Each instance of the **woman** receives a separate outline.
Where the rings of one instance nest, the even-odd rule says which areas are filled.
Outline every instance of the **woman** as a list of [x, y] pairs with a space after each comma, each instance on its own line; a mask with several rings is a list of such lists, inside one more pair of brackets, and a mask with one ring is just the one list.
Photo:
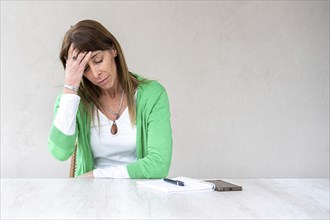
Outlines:
[[120, 45], [114, 36], [103, 26], [98, 22], [91, 20], [84, 20], [71, 27], [64, 37], [60, 54], [60, 58], [65, 70], [65, 82], [63, 90], [58, 96], [55, 104], [54, 117], [48, 140], [48, 147], [53, 156], [61, 161], [66, 160], [74, 153], [74, 148], [77, 142], [76, 165], [75, 176], [95, 178], [162, 178], [168, 175], [171, 161], [172, 149], [172, 134], [170, 122], [170, 112], [167, 94], [163, 86], [155, 81], [147, 80], [138, 75], [129, 72]]

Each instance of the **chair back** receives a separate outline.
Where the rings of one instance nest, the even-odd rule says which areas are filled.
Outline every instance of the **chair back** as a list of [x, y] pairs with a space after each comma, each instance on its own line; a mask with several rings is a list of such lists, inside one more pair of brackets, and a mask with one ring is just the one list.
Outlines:
[[71, 157], [70, 168], [69, 176], [70, 178], [74, 178], [76, 169], [76, 158], [77, 144], [75, 144], [74, 151]]

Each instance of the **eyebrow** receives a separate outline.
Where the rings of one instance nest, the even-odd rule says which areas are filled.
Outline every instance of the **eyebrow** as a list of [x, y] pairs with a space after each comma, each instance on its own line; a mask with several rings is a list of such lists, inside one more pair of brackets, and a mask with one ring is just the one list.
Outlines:
[[93, 58], [97, 55], [103, 51], [100, 51], [98, 52], [91, 57]]

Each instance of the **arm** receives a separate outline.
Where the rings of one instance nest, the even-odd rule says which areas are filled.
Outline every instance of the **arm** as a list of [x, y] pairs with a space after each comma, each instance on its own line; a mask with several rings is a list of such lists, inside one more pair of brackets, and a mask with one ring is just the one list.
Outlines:
[[84, 71], [86, 64], [91, 56], [91, 52], [85, 53], [87, 52], [78, 53], [78, 52], [71, 43], [68, 53], [68, 58], [66, 62], [65, 75], [65, 85], [70, 85], [65, 87], [62, 94], [58, 96], [55, 104], [54, 113], [54, 120], [51, 127], [48, 139], [48, 148], [51, 153], [55, 157], [60, 160], [66, 160], [72, 155], [76, 138], [77, 131], [76, 130], [76, 116], [80, 98], [76, 94], [77, 90], [67, 89], [71, 87], [78, 88], [80, 84]]
[[151, 106], [149, 106], [145, 113], [142, 113], [147, 121], [141, 121], [141, 127], [143, 127], [141, 135], [142, 142], [142, 146], [144, 153], [143, 158], [138, 159], [137, 161], [127, 165], [127, 169], [130, 177], [133, 178], [162, 178], [167, 176], [170, 168], [172, 153], [172, 132], [170, 122], [170, 113], [168, 97], [166, 92], [163, 87], [162, 89], [155, 98]]
[[48, 148], [52, 155], [59, 160], [63, 161], [68, 159], [72, 155], [76, 139], [76, 116], [78, 108], [80, 97], [76, 95], [72, 95], [60, 94], [57, 98], [54, 109], [54, 120], [52, 124], [48, 138]]

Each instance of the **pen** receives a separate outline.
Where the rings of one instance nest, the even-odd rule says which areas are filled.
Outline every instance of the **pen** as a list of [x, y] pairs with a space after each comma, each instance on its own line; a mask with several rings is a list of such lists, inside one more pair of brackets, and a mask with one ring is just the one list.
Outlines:
[[176, 180], [169, 179], [167, 178], [162, 179], [166, 182], [180, 186], [184, 186], [184, 182]]

